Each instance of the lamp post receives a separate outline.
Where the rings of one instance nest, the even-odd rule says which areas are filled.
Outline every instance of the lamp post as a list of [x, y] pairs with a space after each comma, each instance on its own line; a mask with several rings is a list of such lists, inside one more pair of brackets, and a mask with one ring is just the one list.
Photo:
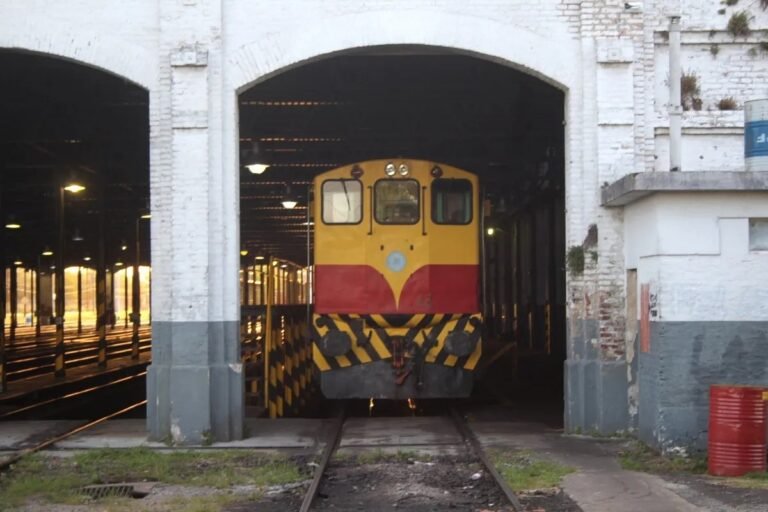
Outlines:
[[64, 260], [65, 238], [65, 192], [69, 192], [75, 194], [81, 192], [86, 189], [83, 185], [76, 183], [67, 183], [69, 184], [59, 186], [58, 217], [59, 224], [58, 229], [58, 247], [56, 253], [55, 284], [55, 293], [56, 297], [55, 304], [56, 315], [54, 320], [56, 331], [55, 360], [55, 368], [54, 373], [57, 378], [63, 378], [65, 374], [64, 357], [65, 353], [64, 346], [64, 309], [65, 305], [64, 296]]

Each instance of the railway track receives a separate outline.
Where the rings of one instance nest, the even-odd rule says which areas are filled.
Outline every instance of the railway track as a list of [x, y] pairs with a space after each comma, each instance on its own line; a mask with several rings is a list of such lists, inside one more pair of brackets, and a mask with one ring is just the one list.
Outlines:
[[33, 446], [19, 451], [0, 462], [0, 473], [6, 471], [23, 458], [38, 451], [45, 449], [63, 440], [96, 426], [109, 420], [120, 416], [146, 405], [147, 401], [143, 400], [109, 413], [96, 419], [71, 428], [63, 432], [37, 443]]
[[[523, 512], [524, 508], [513, 491], [497, 470], [480, 443], [469, 425], [457, 409], [451, 409], [450, 418], [463, 441], [470, 454], [482, 464], [508, 502], [509, 506], [516, 512]], [[333, 455], [340, 443], [347, 414], [343, 411], [336, 419], [333, 430], [328, 437], [319, 462], [313, 474], [313, 478], [301, 504], [300, 512], [309, 512], [316, 503], [316, 499], [323, 480], [326, 476]]]
[[[55, 364], [55, 342], [47, 338], [6, 347], [6, 372], [8, 381], [13, 381], [53, 372]], [[98, 335], [89, 335], [72, 337], [65, 341], [65, 368], [71, 368], [98, 363], [99, 349]], [[107, 346], [107, 360], [130, 355], [132, 351], [132, 332], [128, 330], [109, 334]], [[151, 328], [147, 327], [139, 331], [139, 353], [151, 350]]]
[[129, 389], [130, 386], [141, 384], [147, 373], [144, 366], [139, 366], [136, 373], [131, 373], [125, 376], [110, 379], [106, 382], [92, 384], [80, 389], [49, 397], [43, 397], [33, 402], [11, 408], [0, 414], [0, 421], [34, 418], [41, 419], [55, 416], [69, 410], [83, 408], [90, 401], [98, 400], [100, 394], [109, 393], [119, 396], [121, 390]]

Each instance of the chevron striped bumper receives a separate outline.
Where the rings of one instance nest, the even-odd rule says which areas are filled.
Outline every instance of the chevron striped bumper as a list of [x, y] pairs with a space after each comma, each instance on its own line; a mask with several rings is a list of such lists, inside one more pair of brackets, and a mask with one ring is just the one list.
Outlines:
[[[466, 396], [471, 389], [471, 375], [481, 356], [481, 314], [349, 315], [337, 314], [321, 315], [315, 314], [313, 318], [311, 333], [314, 363], [320, 371], [321, 383], [325, 395], [336, 398], [371, 396], [385, 398], [395, 398], [404, 392], [412, 393], [403, 397], [414, 396]], [[339, 345], [347, 351], [341, 355], [328, 355], [339, 351]], [[457, 352], [455, 340], [461, 340], [462, 350]], [[328, 340], [334, 340], [334, 350], [328, 350]], [[349, 382], [355, 382], [355, 387], [348, 387]], [[370, 383], [383, 380], [379, 385]], [[328, 389], [330, 382], [335, 383]]]

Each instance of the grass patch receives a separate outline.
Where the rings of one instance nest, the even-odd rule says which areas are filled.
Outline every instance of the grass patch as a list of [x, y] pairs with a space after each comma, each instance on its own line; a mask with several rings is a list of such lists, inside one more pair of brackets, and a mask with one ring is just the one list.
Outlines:
[[622, 469], [653, 473], [691, 473], [698, 474], [705, 473], [707, 469], [706, 459], [702, 457], [663, 456], [651, 448], [639, 442], [633, 442], [625, 449], [620, 452], [619, 459]]
[[269, 486], [301, 481], [304, 477], [295, 463], [284, 457], [259, 455], [251, 452], [225, 451], [176, 451], [169, 453], [160, 453], [144, 448], [130, 449], [104, 449], [82, 452], [70, 457], [45, 457], [37, 455], [22, 460], [0, 482], [0, 510], [17, 507], [32, 497], [54, 503], [80, 503], [90, 500], [77, 492], [78, 488], [85, 485], [140, 481], [153, 481], [171, 484], [218, 488], [222, 489], [235, 485]]
[[513, 490], [522, 491], [557, 487], [566, 475], [575, 471], [574, 468], [545, 459], [527, 451], [495, 451], [490, 454], [492, 460], [497, 469]]

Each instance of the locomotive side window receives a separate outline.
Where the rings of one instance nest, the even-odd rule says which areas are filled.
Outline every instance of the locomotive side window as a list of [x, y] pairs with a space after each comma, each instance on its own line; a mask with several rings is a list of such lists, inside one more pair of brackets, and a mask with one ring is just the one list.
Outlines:
[[361, 222], [362, 218], [362, 184], [357, 180], [343, 179], [325, 180], [322, 185], [322, 219], [325, 224], [357, 224]]
[[432, 182], [432, 219], [434, 223], [439, 224], [465, 225], [470, 223], [472, 219], [472, 185], [468, 180], [460, 179], [437, 179]]
[[419, 202], [420, 192], [419, 183], [415, 180], [380, 180], [374, 185], [375, 207], [375, 219], [380, 224], [416, 224], [420, 218]]

